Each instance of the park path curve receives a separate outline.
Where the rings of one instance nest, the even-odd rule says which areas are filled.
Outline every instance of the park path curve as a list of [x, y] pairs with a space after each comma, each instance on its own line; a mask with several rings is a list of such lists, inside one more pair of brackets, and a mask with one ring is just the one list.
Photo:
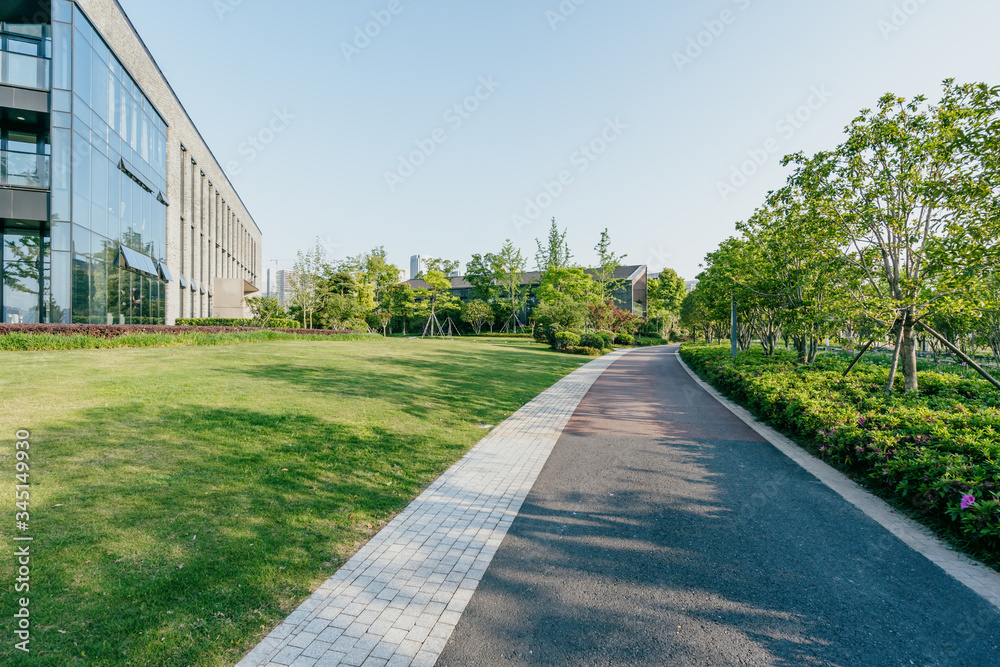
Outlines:
[[[866, 505], [862, 489], [849, 489], [773, 434], [716, 397], [685, 370], [672, 346], [608, 355], [569, 375], [497, 428], [389, 524], [245, 658], [238, 667], [328, 667], [332, 665], [763, 665], [1000, 667], [1000, 611], [945, 571], [953, 559], [922, 547], [903, 524], [882, 519]], [[996, 574], [980, 577], [995, 587]]]
[[1000, 667], [1000, 611], [786, 455], [701, 386], [683, 367], [674, 347], [638, 350], [615, 362], [593, 386], [570, 420], [437, 662], [439, 666], [514, 665], [763, 665]]

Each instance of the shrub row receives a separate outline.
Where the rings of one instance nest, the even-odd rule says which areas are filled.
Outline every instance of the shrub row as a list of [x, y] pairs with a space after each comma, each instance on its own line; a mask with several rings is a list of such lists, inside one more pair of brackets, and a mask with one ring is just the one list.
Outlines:
[[[176, 326], [154, 325], [115, 325], [93, 324], [0, 324], [0, 336], [15, 334], [47, 334], [71, 336], [78, 335], [100, 338], [113, 338], [128, 334], [162, 334], [175, 335], [195, 332], [214, 334], [261, 330], [247, 327], [221, 326]], [[296, 334], [327, 335], [355, 334], [359, 331], [312, 330], [292, 328], [275, 328], [270, 330]]]
[[564, 330], [559, 324], [536, 327], [534, 337], [537, 342], [547, 344], [557, 351], [570, 351], [574, 348], [583, 348], [589, 350], [598, 350], [602, 353], [610, 352], [615, 341], [621, 345], [631, 345], [635, 342], [633, 337], [628, 334], [615, 334], [611, 332], [592, 332], [586, 333], [570, 330]]
[[728, 347], [684, 344], [680, 353], [685, 362], [716, 388], [798, 441], [803, 447], [889, 499], [908, 507], [995, 565], [1000, 564], [1000, 393], [985, 381], [936, 372], [919, 373], [920, 391], [902, 395], [902, 378], [893, 398], [886, 397], [887, 369], [861, 362], [847, 378], [841, 376], [848, 362], [832, 356], [821, 356], [813, 367], [797, 366], [792, 353], [766, 357], [758, 348], [730, 360]]
[[[183, 326], [210, 327], [219, 326], [226, 327], [259, 328], [254, 319], [246, 318], [239, 319], [231, 318], [180, 318], [176, 320], [176, 326]], [[264, 328], [275, 329], [298, 329], [303, 327], [297, 320], [291, 319], [271, 319]]]

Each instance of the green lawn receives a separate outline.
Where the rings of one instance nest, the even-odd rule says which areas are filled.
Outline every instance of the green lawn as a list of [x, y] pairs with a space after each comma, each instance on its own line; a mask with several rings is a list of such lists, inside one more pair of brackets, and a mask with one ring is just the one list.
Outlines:
[[[0, 497], [6, 499], [0, 534], [7, 555], [0, 559], [2, 636], [0, 665], [232, 665], [397, 512], [487, 432], [481, 426], [497, 424], [534, 396], [587, 360], [553, 353], [528, 341], [431, 341], [391, 339], [379, 341], [283, 341], [240, 345], [1, 353], [0, 406]], [[15, 486], [14, 433], [19, 429], [30, 429], [32, 567], [30, 576], [31, 654], [13, 649], [16, 564], [12, 554]]]

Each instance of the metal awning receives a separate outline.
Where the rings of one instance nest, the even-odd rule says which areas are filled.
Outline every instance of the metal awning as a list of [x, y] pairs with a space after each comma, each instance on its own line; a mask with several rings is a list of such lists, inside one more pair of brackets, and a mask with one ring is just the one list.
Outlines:
[[125, 268], [144, 273], [153, 276], [158, 276], [158, 270], [152, 259], [145, 255], [125, 246], [120, 246], [120, 258], [119, 265]]

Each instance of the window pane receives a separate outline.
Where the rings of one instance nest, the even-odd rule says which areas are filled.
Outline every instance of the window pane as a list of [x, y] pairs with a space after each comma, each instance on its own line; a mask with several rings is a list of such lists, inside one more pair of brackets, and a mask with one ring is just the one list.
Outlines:
[[70, 303], [70, 253], [64, 252], [53, 252], [51, 262], [51, 272], [49, 280], [50, 294], [50, 306], [49, 321], [55, 323], [69, 323]]
[[72, 262], [72, 323], [89, 323], [89, 301], [90, 279], [89, 272], [90, 262], [86, 257], [74, 254]]
[[108, 320], [107, 305], [107, 291], [108, 269], [106, 263], [98, 259], [94, 259], [91, 264], [91, 301], [90, 306], [91, 318], [91, 323], [98, 324], [112, 323]]
[[70, 112], [72, 108], [72, 95], [69, 91], [59, 90], [54, 90], [52, 93], [52, 106], [53, 110], [65, 112]]
[[81, 31], [89, 46], [89, 44], [92, 38], [93, 32], [88, 20], [83, 15], [78, 7], [74, 7], [74, 23], [78, 31]]
[[91, 179], [92, 183], [91, 192], [92, 212], [91, 229], [103, 235], [107, 235], [108, 195], [108, 172], [109, 164], [107, 158], [96, 152], [92, 155], [91, 166]]
[[111, 239], [116, 240], [120, 239], [120, 209], [121, 205], [120, 198], [120, 171], [117, 167], [115, 162], [111, 162], [109, 166], [108, 191], [108, 211], [107, 236]]
[[72, 30], [71, 25], [60, 23], [53, 23], [53, 38], [52, 81], [53, 87], [67, 90], [71, 89]]
[[66, 222], [53, 222], [51, 232], [51, 246], [53, 251], [70, 251], [70, 231], [71, 225]]
[[73, 133], [73, 221], [89, 229], [91, 208], [90, 202], [91, 180], [91, 170], [90, 166], [92, 149], [89, 143], [78, 134]]
[[40, 311], [39, 279], [37, 264], [21, 262], [3, 262], [3, 269], [4, 276], [3, 291], [4, 321], [8, 323], [35, 323], [39, 321]]
[[93, 57], [92, 62], [93, 69], [92, 74], [93, 87], [92, 106], [95, 113], [107, 124], [108, 114], [109, 78], [111, 75], [108, 65], [98, 57]]
[[70, 130], [57, 128], [52, 130], [52, 181], [51, 214], [52, 220], [61, 220], [65, 221], [71, 219], [70, 204], [70, 180], [72, 157], [72, 136]]
[[89, 105], [91, 100], [91, 89], [92, 51], [90, 46], [85, 40], [80, 30], [75, 30], [73, 70], [74, 75], [73, 90], [82, 100], [85, 104]]

